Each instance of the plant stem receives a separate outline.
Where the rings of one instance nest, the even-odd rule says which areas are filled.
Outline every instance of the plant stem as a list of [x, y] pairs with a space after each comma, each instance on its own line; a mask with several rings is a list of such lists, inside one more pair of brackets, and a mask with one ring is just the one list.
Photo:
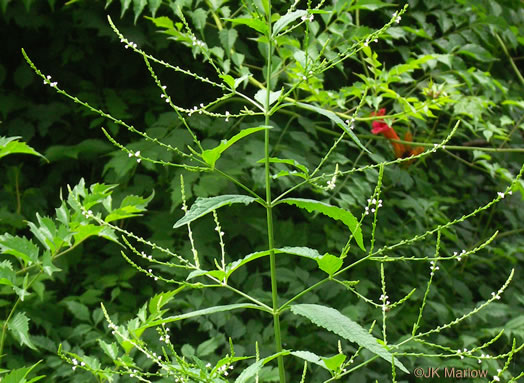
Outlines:
[[20, 298], [18, 298], [11, 310], [2, 327], [2, 331], [0, 341], [0, 355], [2, 355], [3, 351], [6, 334], [9, 321], [14, 313], [16, 308], [20, 302]]
[[[270, 253], [270, 267], [271, 287], [273, 311], [273, 319], [276, 353], [282, 352], [282, 343], [281, 338], [277, 282], [276, 269], [276, 262], [274, 248], [274, 238], [272, 210], [271, 182], [270, 171], [270, 164], [269, 160], [270, 156], [269, 145], [269, 129], [265, 129], [264, 143], [265, 157], [265, 178], [266, 200], [267, 226], [268, 246]], [[266, 96], [264, 109], [265, 121], [265, 125], [268, 126], [270, 122], [270, 109], [271, 69], [272, 63], [271, 59], [272, 51], [272, 46], [271, 5], [271, 0], [269, 0], [267, 16], [268, 28], [267, 39], [268, 37], [266, 85]], [[286, 383], [283, 355], [277, 356], [279, 373], [279, 383]]]

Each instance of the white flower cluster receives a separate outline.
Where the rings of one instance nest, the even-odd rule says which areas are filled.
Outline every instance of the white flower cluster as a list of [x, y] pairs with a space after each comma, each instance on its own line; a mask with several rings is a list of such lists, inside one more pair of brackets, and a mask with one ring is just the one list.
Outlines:
[[327, 186], [326, 186], [328, 190], [332, 190], [335, 188], [336, 184], [338, 169], [338, 164], [337, 162], [335, 169], [335, 171], [333, 175], [331, 180], [327, 182]]
[[[505, 197], [505, 193], [503, 192], [497, 192], [498, 197], [502, 199]], [[512, 191], [511, 190], [506, 194], [511, 195], [512, 195]]]
[[192, 35], [191, 37], [192, 43], [194, 47], [203, 47], [205, 46], [205, 42], [201, 41], [196, 38], [196, 36]]
[[135, 153], [129, 152], [128, 155], [129, 157], [133, 157], [133, 156], [137, 158], [137, 163], [140, 163], [141, 161], [140, 155], [140, 151], [136, 151]]
[[380, 300], [381, 300], [383, 304], [382, 305], [382, 311], [387, 311], [388, 307], [388, 306], [391, 302], [387, 299], [389, 298], [388, 295], [382, 294], [379, 299]]
[[453, 253], [454, 258], [455, 256], [457, 260], [457, 261], [461, 261], [462, 260], [462, 256], [466, 254], [466, 250], [462, 250], [460, 254], [456, 251]]
[[133, 42], [132, 42], [125, 40], [127, 39], [121, 38], [120, 42], [125, 44], [125, 48], [128, 49], [130, 47], [134, 49], [137, 49], [137, 44]]
[[83, 367], [84, 365], [85, 367], [85, 362], [81, 361], [80, 363], [75, 359], [73, 357], [72, 362], [73, 364], [72, 369], [73, 371], [76, 370], [77, 366], [79, 365]]
[[314, 20], [314, 16], [315, 15], [311, 14], [305, 13], [307, 14], [304, 14], [301, 18], [302, 21], [306, 21], [311, 22]]
[[439, 270], [439, 266], [437, 266], [435, 261], [431, 261], [430, 264], [431, 265], [430, 268], [431, 272], [430, 275], [433, 276], [435, 272], [435, 271]]
[[395, 18], [395, 22], [398, 23], [400, 22], [401, 18], [401, 16], [397, 16], [397, 12], [393, 12], [395, 13], [392, 16], [392, 18]]
[[[165, 335], [160, 336], [159, 340], [162, 342], [166, 342], [164, 343], [168, 344], [170, 343], [170, 336], [169, 334], [165, 334]], [[167, 327], [166, 332], [168, 332], [171, 330], [168, 328]]]
[[43, 82], [44, 85], [49, 85], [51, 87], [55, 88], [57, 86], [57, 82], [52, 82], [51, 80], [51, 76], [49, 75], [47, 75]]
[[382, 207], [382, 201], [381, 199], [377, 200], [375, 198], [371, 199], [367, 199], [368, 205], [375, 205], [375, 207], [370, 209], [369, 206], [366, 206], [364, 215], [368, 215], [371, 211], [371, 213], [375, 213], [376, 209]]

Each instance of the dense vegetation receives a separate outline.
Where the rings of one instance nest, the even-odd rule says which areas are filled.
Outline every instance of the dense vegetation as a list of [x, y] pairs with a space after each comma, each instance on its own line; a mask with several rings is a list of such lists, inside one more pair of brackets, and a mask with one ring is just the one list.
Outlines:
[[5, 38], [0, 64], [0, 357], [1, 382], [132, 382], [234, 382], [413, 381], [415, 368], [448, 367], [487, 371], [489, 380], [516, 381], [523, 377], [524, 291], [521, 265], [524, 259], [524, 181], [520, 180], [524, 162], [524, 78], [518, 67], [524, 56], [524, 7], [514, 0], [409, 1], [407, 7], [389, 1], [147, 0], [43, 2], [0, 0], [0, 32]]

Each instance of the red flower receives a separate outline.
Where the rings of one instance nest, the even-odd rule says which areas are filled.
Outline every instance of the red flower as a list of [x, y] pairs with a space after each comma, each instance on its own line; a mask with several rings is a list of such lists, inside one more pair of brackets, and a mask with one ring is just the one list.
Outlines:
[[[400, 140], [398, 135], [393, 128], [386, 123], [383, 119], [379, 119], [372, 122], [372, 128], [371, 132], [374, 134], [382, 134], [389, 139], [394, 151], [396, 158], [402, 158], [411, 156], [419, 154], [423, 152], [423, 147], [418, 147], [411, 149], [411, 145], [404, 145], [400, 143], [392, 141], [390, 140]], [[385, 108], [381, 108], [379, 111], [371, 113], [371, 116], [384, 116], [386, 112]], [[404, 141], [412, 142], [412, 137], [411, 132], [407, 131], [404, 137]]]
[[[400, 138], [392, 127], [390, 127], [384, 120], [380, 119], [372, 122], [372, 134], [383, 134], [387, 138], [391, 140], [399, 140]], [[406, 148], [401, 143], [390, 141], [394, 151], [396, 158], [401, 158], [405, 154]], [[371, 115], [374, 116], [383, 116], [386, 112], [385, 108], [381, 108], [378, 112], [372, 112]]]

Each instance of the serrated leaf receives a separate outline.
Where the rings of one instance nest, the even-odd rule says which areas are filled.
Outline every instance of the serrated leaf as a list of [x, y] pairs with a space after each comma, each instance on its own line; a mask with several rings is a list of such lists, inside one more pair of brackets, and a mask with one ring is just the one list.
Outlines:
[[196, 350], [196, 354], [200, 357], [204, 357], [211, 354], [215, 352], [215, 350], [219, 347], [224, 343], [224, 339], [223, 335], [218, 335], [203, 342], [198, 346]]
[[102, 349], [112, 360], [116, 360], [118, 356], [118, 346], [116, 343], [112, 342], [111, 344], [107, 343], [100, 339], [97, 339], [99, 345]]
[[355, 5], [349, 8], [349, 11], [360, 9], [370, 10], [373, 11], [384, 7], [388, 7], [395, 6], [394, 4], [386, 3], [379, 0], [358, 0]]
[[258, 127], [250, 128], [242, 130], [238, 133], [228, 140], [223, 140], [221, 144], [216, 147], [212, 149], [206, 150], [202, 153], [202, 157], [206, 163], [210, 165], [214, 169], [216, 161], [220, 158], [221, 154], [235, 143], [241, 139], [249, 135], [259, 131], [272, 128], [270, 126], [262, 126]]
[[0, 285], [3, 285], [14, 286], [15, 282], [16, 282], [16, 273], [14, 272], [12, 264], [7, 260], [3, 260], [5, 261], [0, 262]]
[[[293, 159], [283, 159], [272, 157], [270, 157], [269, 160], [270, 163], [281, 163], [290, 165], [295, 167], [302, 171], [305, 174], [309, 174], [309, 170], [306, 166], [302, 165], [295, 160]], [[258, 160], [257, 163], [265, 163], [265, 158]]]
[[327, 253], [319, 259], [316, 259], [320, 269], [327, 273], [327, 274], [331, 276], [336, 272], [342, 267], [343, 261], [341, 258], [335, 256], [328, 253]]
[[219, 33], [219, 38], [228, 56], [231, 54], [233, 47], [238, 36], [238, 32], [234, 29], [222, 29]]
[[31, 383], [43, 379], [45, 375], [38, 376], [28, 381], [26, 379], [27, 375], [42, 361], [40, 361], [29, 367], [24, 367], [13, 370], [8, 374], [1, 379], [2, 383]]
[[235, 383], [246, 383], [249, 379], [253, 377], [260, 371], [263, 366], [272, 360], [282, 355], [288, 355], [290, 351], [282, 351], [262, 359], [253, 364], [244, 370], [242, 372], [235, 381]]
[[149, 0], [149, 10], [153, 18], [155, 17], [156, 13], [162, 2], [162, 0]]
[[134, 23], [135, 25], [138, 18], [143, 11], [148, 2], [148, 0], [133, 0], [133, 1]]
[[333, 112], [313, 105], [297, 102], [296, 105], [302, 108], [313, 111], [322, 115], [328, 118], [332, 121], [338, 126], [344, 130], [357, 145], [359, 147], [366, 152], [370, 154], [369, 150], [364, 147], [358, 138], [344, 121]]
[[321, 357], [311, 352], [307, 351], [292, 351], [291, 354], [292, 355], [307, 361], [314, 364], [318, 365], [325, 369], [328, 369]]
[[35, 263], [38, 261], [39, 249], [32, 241], [24, 237], [13, 236], [10, 234], [0, 235], [0, 249], [4, 254], [8, 254], [12, 255], [21, 260], [26, 264]]
[[239, 18], [231, 19], [227, 18], [223, 20], [232, 22], [234, 24], [238, 24], [245, 25], [263, 34], [266, 34], [268, 29], [266, 22], [263, 21], [259, 19], [247, 18]]
[[131, 0], [120, 0], [121, 6], [121, 14], [120, 16], [122, 19], [125, 14], [131, 3]]
[[282, 247], [284, 248], [275, 249], [277, 250], [284, 253], [301, 256], [304, 257], [316, 260], [316, 259], [321, 258], [320, 254], [317, 250], [306, 247]]
[[148, 204], [153, 198], [155, 193], [154, 194], [154, 190], [151, 195], [146, 198], [134, 195], [128, 195], [123, 199], [119, 208], [114, 210], [105, 218], [105, 222], [109, 222], [122, 219], [139, 216], [145, 211]]
[[8, 323], [7, 327], [15, 337], [19, 340], [21, 345], [25, 345], [33, 350], [37, 350], [36, 346], [31, 342], [28, 331], [29, 331], [29, 319], [24, 312], [18, 312]]
[[256, 198], [244, 195], [222, 195], [214, 197], [204, 198], [199, 197], [184, 216], [174, 224], [173, 228], [177, 228], [187, 224], [221, 207], [235, 203], [240, 203], [249, 204], [255, 201]]
[[191, 13], [191, 17], [196, 29], [200, 31], [204, 29], [207, 17], [207, 13], [204, 9], [200, 8], [197, 9]]
[[16, 137], [5, 137], [1, 136], [0, 139], [0, 158], [7, 156], [7, 155], [19, 153], [20, 154], [28, 154], [38, 156], [43, 158], [47, 160], [44, 156], [25, 143], [17, 141], [22, 137], [14, 136]]
[[307, 14], [307, 11], [303, 10], [295, 10], [295, 11], [287, 13], [284, 15], [278, 20], [277, 20], [273, 26], [272, 36], [274, 37], [288, 25], [299, 18]]
[[240, 309], [260, 309], [260, 306], [252, 304], [242, 303], [244, 304], [235, 304], [216, 306], [211, 307], [204, 309], [194, 311], [174, 316], [167, 317], [162, 319], [147, 323], [145, 327], [152, 327], [157, 326], [163, 324], [170, 323], [186, 319], [202, 316], [204, 316], [220, 312], [230, 311]]
[[346, 355], [342, 354], [338, 354], [328, 358], [322, 358], [323, 361], [328, 369], [332, 371], [337, 371], [341, 366], [345, 360], [346, 359]]
[[[265, 89], [260, 89], [254, 96], [255, 100], [259, 102], [264, 108], [266, 107], [265, 103], [266, 103], [267, 90]], [[281, 90], [275, 92], [271, 91], [270, 90], [269, 103], [268, 107], [272, 105], [273, 103], [277, 101], [280, 96], [282, 92]]]
[[[244, 257], [226, 265], [226, 272], [219, 270], [205, 271], [207, 270], [195, 270], [188, 275], [187, 280], [195, 278], [199, 276], [209, 275], [220, 280], [227, 279], [232, 275], [232, 273], [249, 262], [271, 254], [269, 250], [265, 250], [248, 254]], [[317, 250], [305, 247], [286, 247], [282, 248], [275, 248], [274, 250], [275, 254], [279, 254], [283, 253], [301, 256], [312, 259], [322, 258], [321, 257]]]
[[88, 322], [90, 319], [90, 313], [88, 307], [85, 305], [76, 301], [66, 301], [64, 303], [73, 316], [79, 320], [82, 321]]
[[479, 45], [475, 44], [467, 44], [462, 46], [458, 53], [464, 54], [482, 62], [490, 62], [494, 60], [494, 58], [488, 50]]
[[318, 326], [330, 331], [343, 338], [356, 343], [374, 353], [390, 363], [394, 362], [396, 367], [409, 374], [409, 372], [404, 365], [389, 352], [386, 348], [379, 344], [377, 339], [357, 323], [345, 316], [337, 310], [333, 308], [325, 306], [313, 304], [300, 304], [291, 306], [291, 312], [305, 317]]
[[343, 222], [351, 231], [359, 247], [365, 251], [365, 248], [363, 242], [362, 232], [358, 220], [348, 211], [338, 207], [316, 200], [296, 198], [287, 198], [279, 202], [297, 206], [300, 208], [305, 209], [309, 212], [317, 212], [325, 215], [333, 219]]
[[154, 316], [158, 314], [162, 308], [164, 306], [172, 300], [172, 299], [180, 290], [177, 289], [157, 294], [149, 301], [148, 308], [151, 315]]
[[152, 21], [157, 27], [167, 29], [175, 29], [174, 24], [172, 20], [169, 17], [165, 16], [160, 16], [162, 17], [154, 18], [156, 17], [151, 18], [147, 18]]

